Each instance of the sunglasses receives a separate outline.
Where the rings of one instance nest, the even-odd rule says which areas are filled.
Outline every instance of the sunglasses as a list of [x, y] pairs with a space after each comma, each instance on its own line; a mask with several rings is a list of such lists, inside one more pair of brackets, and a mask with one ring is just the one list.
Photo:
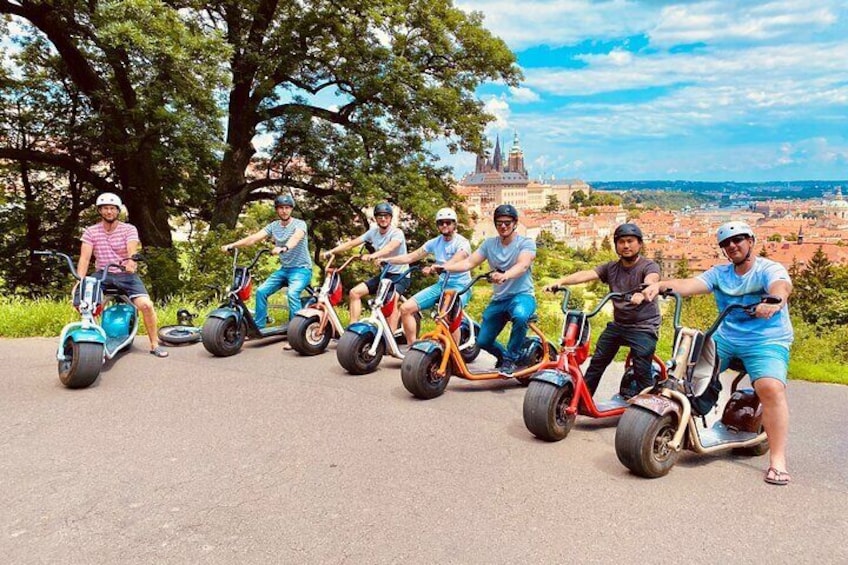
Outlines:
[[495, 220], [494, 223], [497, 227], [506, 227], [510, 226], [514, 223], [513, 220], [509, 220], [503, 221]]
[[391, 218], [391, 215], [389, 214], [384, 214], [380, 213], [382, 214], [377, 214], [375, 215], [375, 219], [386, 218]]
[[720, 248], [726, 248], [732, 243], [736, 246], [749, 237], [745, 235], [738, 235], [733, 237], [732, 237], [725, 240], [720, 243]]
[[449, 225], [453, 224], [453, 220], [439, 220], [436, 222], [438, 226]]

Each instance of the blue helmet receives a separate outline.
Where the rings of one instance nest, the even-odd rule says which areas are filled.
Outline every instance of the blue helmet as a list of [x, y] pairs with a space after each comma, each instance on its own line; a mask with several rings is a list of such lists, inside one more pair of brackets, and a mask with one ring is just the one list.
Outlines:
[[292, 196], [288, 194], [284, 194], [276, 197], [274, 201], [274, 207], [286, 206], [293, 207], [295, 206], [294, 200]]
[[511, 217], [515, 221], [517, 221], [519, 216], [517, 209], [513, 205], [509, 204], [503, 204], [496, 207], [493, 214], [493, 220], [497, 218], [502, 216], [506, 216]]
[[626, 223], [618, 226], [614, 232], [614, 242], [617, 242], [620, 238], [629, 236], [636, 237], [640, 243], [643, 241], [643, 235], [641, 229], [636, 225], [632, 223]]
[[391, 205], [387, 202], [383, 202], [376, 205], [374, 209], [373, 213], [375, 217], [381, 214], [388, 214], [389, 216], [393, 216], [393, 210]]

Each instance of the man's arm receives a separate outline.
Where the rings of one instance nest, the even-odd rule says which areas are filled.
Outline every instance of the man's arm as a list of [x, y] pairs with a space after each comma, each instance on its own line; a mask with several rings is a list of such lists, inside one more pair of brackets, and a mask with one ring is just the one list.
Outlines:
[[682, 296], [689, 296], [701, 294], [708, 294], [710, 291], [709, 287], [701, 280], [697, 278], [689, 278], [685, 279], [675, 279], [656, 282], [651, 284], [641, 292], [647, 301], [651, 301], [657, 296], [662, 289], [670, 289], [678, 293]]
[[82, 242], [79, 260], [77, 266], [77, 273], [81, 278], [86, 276], [92, 255], [93, 251], [93, 247], [90, 243]]
[[[424, 259], [429, 254], [424, 248], [423, 246], [413, 251], [396, 257], [384, 258], [379, 262], [383, 262], [395, 265], [404, 264], [410, 264]], [[375, 253], [372, 257], [377, 254]]]
[[515, 264], [503, 273], [494, 273], [490, 279], [496, 284], [500, 284], [509, 280], [517, 278], [520, 276], [530, 268], [535, 258], [535, 253], [528, 251], [522, 251], [518, 256]]
[[233, 248], [238, 248], [250, 246], [263, 240], [268, 237], [268, 233], [263, 229], [251, 235], [245, 237], [236, 241], [222, 246], [222, 250], [226, 252]]
[[559, 286], [566, 286], [588, 282], [600, 279], [597, 273], [594, 269], [587, 269], [570, 274], [555, 281], [544, 287], [544, 291], [550, 291]]
[[478, 251], [473, 252], [470, 257], [457, 261], [451, 261], [441, 266], [441, 269], [447, 272], [453, 273], [469, 271], [480, 265], [486, 258]]
[[305, 235], [305, 231], [297, 228], [287, 241], [281, 246], [276, 246], [272, 249], [271, 254], [276, 255], [282, 253], [284, 248], [287, 251], [292, 249], [302, 240]]
[[397, 240], [391, 240], [380, 250], [370, 254], [363, 255], [362, 259], [367, 261], [376, 260], [384, 257], [390, 254], [401, 246], [401, 241]]
[[781, 302], [777, 304], [772, 304], [762, 303], [758, 304], [755, 310], [755, 316], [759, 318], [770, 318], [781, 310], [785, 305], [792, 290], [792, 283], [786, 280], [775, 280], [768, 288], [768, 294], [781, 298]]
[[349, 240], [340, 244], [333, 248], [323, 253], [324, 259], [329, 258], [330, 255], [337, 255], [354, 247], [362, 244], [365, 240], [365, 234], [364, 234], [354, 239]]
[[127, 244], [128, 259], [122, 263], [127, 271], [125, 272], [134, 273], [137, 271], [137, 263], [132, 257], [136, 255], [140, 242], [137, 240], [129, 240]]

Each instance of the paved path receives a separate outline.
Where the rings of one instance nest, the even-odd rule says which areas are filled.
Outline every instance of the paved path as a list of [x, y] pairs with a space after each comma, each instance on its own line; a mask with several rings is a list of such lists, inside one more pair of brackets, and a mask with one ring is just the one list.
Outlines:
[[3, 563], [558, 563], [568, 562], [719, 563], [848, 563], [848, 435], [845, 430], [848, 387], [791, 382], [791, 487], [768, 487], [760, 478], [767, 459], [685, 456], [665, 479], [646, 480], [630, 475], [615, 458], [613, 425], [580, 418], [567, 440], [552, 445], [535, 440], [524, 428], [521, 413], [524, 390], [508, 382], [471, 383], [454, 379], [443, 397], [425, 402], [414, 400], [401, 385], [398, 360], [387, 360], [378, 374], [348, 377], [335, 362], [335, 350], [313, 359], [282, 351], [280, 343], [250, 345], [236, 357], [215, 360], [200, 345], [171, 349], [171, 359], [161, 360], [144, 353], [145, 340], [107, 369], [95, 386], [83, 391], [65, 390], [56, 377], [53, 339], [0, 340], [0, 555]]

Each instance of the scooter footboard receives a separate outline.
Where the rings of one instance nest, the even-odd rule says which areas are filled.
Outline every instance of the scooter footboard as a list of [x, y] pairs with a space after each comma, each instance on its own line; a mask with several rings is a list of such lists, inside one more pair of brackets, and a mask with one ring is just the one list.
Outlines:
[[681, 419], [682, 415], [682, 410], [679, 404], [673, 400], [661, 395], [651, 394], [640, 394], [631, 398], [629, 402], [631, 406], [636, 406], [651, 412], [659, 416], [664, 416], [670, 413], [674, 414], [678, 423]]

